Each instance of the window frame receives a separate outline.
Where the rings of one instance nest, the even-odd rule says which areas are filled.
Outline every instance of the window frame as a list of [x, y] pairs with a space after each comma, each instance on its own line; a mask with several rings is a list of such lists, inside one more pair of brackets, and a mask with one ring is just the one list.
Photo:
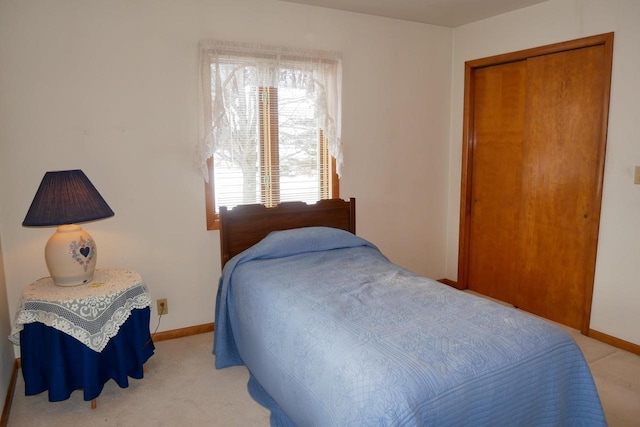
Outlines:
[[[343, 154], [341, 138], [342, 56], [340, 52], [335, 51], [304, 49], [293, 47], [214, 40], [200, 40], [200, 58], [201, 106], [204, 120], [203, 124], [203, 134], [196, 146], [194, 165], [204, 179], [207, 230], [219, 230], [219, 215], [215, 212], [216, 200], [214, 161], [213, 155], [218, 140], [225, 128], [225, 124], [218, 121], [223, 106], [218, 96], [212, 97], [212, 84], [219, 85], [219, 80], [212, 81], [213, 73], [219, 78], [219, 68], [212, 66], [224, 57], [237, 57], [241, 63], [251, 62], [263, 67], [288, 68], [286, 64], [295, 64], [292, 69], [308, 68], [320, 76], [318, 81], [322, 92], [318, 140], [318, 149], [325, 145], [328, 149], [328, 153], [318, 159], [321, 173], [330, 170], [329, 176], [320, 177], [318, 184], [321, 188], [320, 198], [339, 198], [339, 184], [343, 162]], [[279, 84], [273, 79], [273, 75], [267, 71], [261, 74], [259, 86], [278, 88]]]
[[[261, 105], [260, 132], [260, 162], [261, 176], [267, 175], [272, 176], [271, 170], [278, 165], [278, 117], [271, 114], [269, 105]], [[339, 198], [339, 177], [337, 173], [336, 160], [329, 152], [327, 139], [322, 129], [319, 129], [318, 142], [320, 162], [320, 169], [325, 172], [320, 172], [321, 186], [326, 186], [330, 198]], [[208, 178], [205, 182], [205, 197], [207, 230], [220, 230], [219, 214], [215, 211], [215, 186], [213, 156], [207, 159]], [[268, 206], [278, 205], [279, 200], [273, 200], [273, 189], [267, 191], [261, 190], [261, 204]], [[258, 91], [259, 98], [265, 92], [270, 103], [277, 102], [277, 88], [260, 87]], [[276, 133], [274, 138], [272, 134], [274, 129]], [[279, 193], [279, 189], [275, 190]]]

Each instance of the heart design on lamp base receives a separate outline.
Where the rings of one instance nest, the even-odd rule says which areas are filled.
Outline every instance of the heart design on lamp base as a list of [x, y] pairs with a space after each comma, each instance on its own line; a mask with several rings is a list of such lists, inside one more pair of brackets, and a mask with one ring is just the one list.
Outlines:
[[61, 286], [75, 286], [89, 283], [92, 281], [97, 259], [96, 245], [92, 237], [81, 227], [76, 224], [58, 226], [56, 231], [50, 238], [45, 248], [45, 259], [51, 277], [56, 285]]

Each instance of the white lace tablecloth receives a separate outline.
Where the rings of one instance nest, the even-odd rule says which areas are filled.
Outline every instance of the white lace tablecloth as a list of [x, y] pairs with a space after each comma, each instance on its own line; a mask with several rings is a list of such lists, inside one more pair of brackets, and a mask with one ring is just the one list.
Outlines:
[[19, 346], [20, 331], [24, 328], [24, 324], [39, 322], [72, 336], [96, 352], [101, 352], [112, 337], [116, 336], [119, 330], [134, 309], [142, 309], [150, 306], [151, 302], [147, 287], [139, 273], [129, 270], [107, 269], [96, 269], [92, 283], [73, 287], [62, 287], [55, 285], [50, 277], [40, 279], [25, 288], [14, 320], [9, 340]]

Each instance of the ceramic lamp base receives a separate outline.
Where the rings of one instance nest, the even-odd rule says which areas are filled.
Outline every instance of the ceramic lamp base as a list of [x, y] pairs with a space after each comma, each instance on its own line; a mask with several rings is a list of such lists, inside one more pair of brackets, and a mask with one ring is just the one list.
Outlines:
[[50, 237], [45, 248], [45, 258], [47, 267], [52, 278], [55, 284], [59, 286], [76, 286], [88, 283], [92, 281], [97, 259], [97, 254], [95, 242], [91, 236], [77, 224], [63, 225], [58, 227], [56, 232]]

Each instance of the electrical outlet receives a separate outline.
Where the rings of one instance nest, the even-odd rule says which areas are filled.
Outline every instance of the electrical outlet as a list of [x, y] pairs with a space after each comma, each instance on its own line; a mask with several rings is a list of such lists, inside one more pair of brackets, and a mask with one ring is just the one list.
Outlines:
[[164, 315], [168, 314], [168, 303], [166, 298], [162, 298], [164, 299], [158, 299], [157, 302], [157, 311], [158, 315]]
[[634, 184], [638, 185], [639, 183], [640, 185], [640, 166], [635, 166], [634, 177]]

